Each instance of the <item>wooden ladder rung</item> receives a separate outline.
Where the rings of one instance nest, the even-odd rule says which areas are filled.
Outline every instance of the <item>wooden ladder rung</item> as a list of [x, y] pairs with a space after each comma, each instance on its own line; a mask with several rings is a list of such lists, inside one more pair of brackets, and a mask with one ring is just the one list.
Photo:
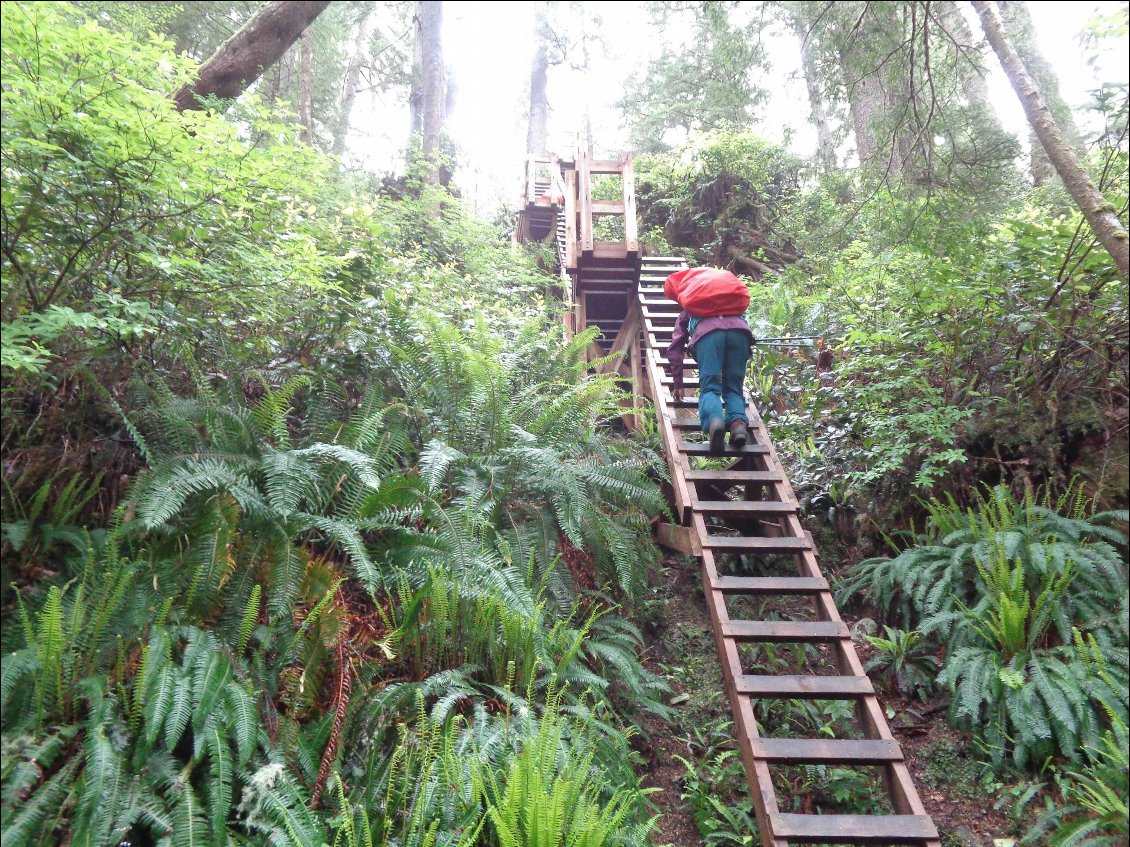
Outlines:
[[692, 469], [684, 472], [684, 478], [691, 482], [711, 482], [740, 484], [745, 483], [778, 483], [783, 481], [783, 475], [769, 471], [719, 470], [708, 470]]
[[841, 621], [757, 621], [736, 620], [722, 622], [722, 636], [739, 642], [758, 643], [795, 643], [829, 641], [850, 637], [847, 626]]
[[769, 815], [770, 828], [775, 837], [795, 843], [890, 844], [914, 844], [926, 841], [937, 841], [939, 835], [930, 817], [917, 815], [810, 815], [785, 813]]
[[784, 738], [758, 738], [750, 740], [754, 757], [771, 763], [788, 764], [815, 764], [870, 765], [903, 761], [903, 755], [897, 742], [888, 740], [797, 739]]
[[705, 514], [740, 514], [747, 513], [751, 515], [766, 514], [794, 514], [798, 512], [797, 504], [775, 501], [741, 500], [707, 501], [692, 499], [690, 505], [692, 509]]
[[737, 536], [722, 536], [709, 534], [700, 539], [704, 549], [767, 554], [804, 552], [812, 549], [807, 538], [793, 537]]
[[719, 576], [711, 587], [726, 594], [743, 595], [762, 595], [771, 596], [801, 594], [816, 594], [831, 590], [827, 580], [822, 577], [757, 577]]
[[743, 675], [734, 680], [737, 693], [757, 698], [808, 699], [856, 699], [873, 695], [874, 689], [868, 677], [864, 676], [761, 675]]
[[723, 453], [715, 454], [711, 453], [709, 443], [705, 441], [701, 442], [693, 442], [683, 441], [678, 446], [678, 450], [686, 455], [697, 456], [725, 455], [729, 456], [742, 455], [755, 455], [768, 453], [768, 446], [760, 444], [748, 444], [740, 449], [725, 445]]

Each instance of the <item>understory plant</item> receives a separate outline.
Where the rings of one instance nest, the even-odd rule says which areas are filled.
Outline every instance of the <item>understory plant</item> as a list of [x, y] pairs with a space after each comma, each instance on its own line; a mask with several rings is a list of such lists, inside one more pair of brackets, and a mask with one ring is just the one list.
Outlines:
[[1049, 799], [1047, 808], [1022, 840], [1024, 844], [1046, 843], [1054, 847], [1113, 847], [1125, 844], [1130, 840], [1130, 810], [1128, 804], [1130, 790], [1127, 723], [1116, 715], [1097, 747], [1086, 749], [1087, 761], [1080, 769], [1066, 771], [1055, 781], [1062, 795], [1058, 804]]
[[[1037, 767], [1055, 753], [1078, 762], [1083, 750], [1099, 744], [1108, 716], [1126, 719], [1128, 678], [1126, 564], [1120, 550], [1125, 548], [1125, 535], [1108, 524], [1126, 519], [1125, 513], [1087, 514], [1086, 502], [1078, 488], [1054, 500], [1047, 494], [1040, 503], [1032, 491], [1019, 501], [1001, 485], [962, 510], [953, 502], [930, 501], [928, 530], [918, 544], [892, 559], [870, 559], [854, 567], [840, 591], [841, 602], [865, 591], [888, 613], [917, 628], [923, 636], [938, 635], [947, 647], [945, 665], [937, 680], [952, 691], [951, 718], [971, 730], [994, 763], [1009, 756], [1016, 765]], [[1098, 664], [1108, 670], [1099, 676], [1092, 671]]]
[[868, 673], [877, 672], [886, 689], [902, 696], [914, 696], [923, 701], [935, 687], [939, 664], [937, 658], [929, 652], [928, 646], [923, 643], [922, 634], [916, 631], [905, 631], [894, 627], [884, 626], [884, 637], [865, 635], [868, 643], [878, 651], [867, 663], [864, 668]]

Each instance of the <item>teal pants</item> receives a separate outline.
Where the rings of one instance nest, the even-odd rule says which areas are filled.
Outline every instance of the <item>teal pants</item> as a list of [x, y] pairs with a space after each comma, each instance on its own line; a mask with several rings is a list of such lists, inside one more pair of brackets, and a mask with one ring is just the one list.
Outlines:
[[703, 432], [708, 431], [709, 422], [714, 418], [722, 419], [727, 428], [734, 420], [741, 420], [748, 425], [743, 389], [745, 375], [751, 352], [750, 336], [746, 332], [735, 329], [720, 329], [710, 332], [699, 340], [695, 346], [694, 355], [699, 367], [699, 416]]

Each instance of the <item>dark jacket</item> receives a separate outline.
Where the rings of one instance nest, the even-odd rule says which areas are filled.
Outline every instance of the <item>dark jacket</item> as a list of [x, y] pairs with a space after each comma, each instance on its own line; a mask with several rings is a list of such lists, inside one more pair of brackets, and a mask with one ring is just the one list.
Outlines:
[[690, 350], [692, 354], [695, 346], [701, 338], [713, 331], [723, 329], [738, 329], [748, 334], [753, 344], [754, 338], [748, 323], [743, 315], [732, 315], [700, 318], [692, 334], [688, 328], [692, 315], [683, 309], [676, 322], [672, 339], [666, 351], [668, 362], [667, 371], [673, 379], [673, 392], [683, 389], [683, 366], [686, 350]]

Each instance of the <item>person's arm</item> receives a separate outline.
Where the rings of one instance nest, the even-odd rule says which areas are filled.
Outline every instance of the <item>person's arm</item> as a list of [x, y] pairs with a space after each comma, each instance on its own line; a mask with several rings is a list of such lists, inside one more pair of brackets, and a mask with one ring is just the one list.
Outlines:
[[673, 378], [673, 395], [683, 389], [683, 366], [688, 338], [688, 329], [689, 315], [685, 310], [680, 313], [675, 325], [672, 338], [666, 352], [669, 363], [667, 367], [668, 374]]

